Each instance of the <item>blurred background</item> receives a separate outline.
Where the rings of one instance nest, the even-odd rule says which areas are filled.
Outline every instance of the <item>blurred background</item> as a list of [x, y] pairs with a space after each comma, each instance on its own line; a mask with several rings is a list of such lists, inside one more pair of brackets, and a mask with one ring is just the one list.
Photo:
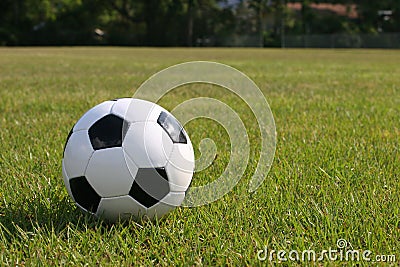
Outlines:
[[0, 0], [0, 46], [49, 45], [108, 45], [131, 46], [172, 46], [205, 47], [213, 46], [234, 47], [310, 47], [333, 48], [400, 48], [400, 0], [382, 0], [376, 1], [357, 0], [317, 1], [305, 0], [301, 1], [271, 0], [227, 0], [223, 1], [213, 0]]

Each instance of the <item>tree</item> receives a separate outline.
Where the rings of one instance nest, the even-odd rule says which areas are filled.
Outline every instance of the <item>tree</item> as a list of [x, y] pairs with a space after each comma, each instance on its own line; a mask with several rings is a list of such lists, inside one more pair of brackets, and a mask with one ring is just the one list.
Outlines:
[[[56, 39], [66, 30], [71, 30], [74, 23], [80, 22], [75, 26], [75, 30], [80, 31], [85, 23], [90, 22], [95, 15], [96, 5], [97, 0], [59, 0], [55, 1], [47, 0], [5, 0], [1, 1], [0, 8], [1, 25], [0, 30], [0, 43], [11, 45], [41, 44], [58, 43]], [[81, 15], [87, 13], [82, 17]], [[45, 36], [46, 40], [42, 37]]]
[[[285, 9], [286, 9], [284, 0], [249, 0], [249, 7], [255, 11], [259, 38], [259, 46], [261, 47], [265, 46], [267, 38], [269, 44], [276, 43], [276, 39], [283, 33], [285, 24], [284, 21]], [[266, 27], [267, 22], [268, 20], [271, 28], [267, 30]], [[271, 35], [274, 40], [271, 40]]]

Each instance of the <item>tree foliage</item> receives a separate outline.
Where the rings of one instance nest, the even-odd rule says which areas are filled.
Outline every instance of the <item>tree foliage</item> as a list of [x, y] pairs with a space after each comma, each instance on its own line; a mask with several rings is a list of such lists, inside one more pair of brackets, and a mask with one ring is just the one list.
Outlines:
[[[281, 34], [337, 33], [342, 32], [365, 32], [400, 31], [400, 2], [396, 0], [366, 1], [358, 0], [315, 0], [293, 0], [289, 3], [301, 3], [301, 11], [295, 11], [288, 8], [288, 0], [130, 0], [1, 0], [0, 5], [0, 45], [94, 45], [98, 44], [121, 45], [174, 46], [227, 45], [236, 38], [247, 36], [253, 36], [261, 46], [278, 44]], [[359, 16], [352, 19], [332, 13], [321, 13], [312, 8], [312, 3], [324, 3], [339, 4], [347, 6], [356, 5]]]

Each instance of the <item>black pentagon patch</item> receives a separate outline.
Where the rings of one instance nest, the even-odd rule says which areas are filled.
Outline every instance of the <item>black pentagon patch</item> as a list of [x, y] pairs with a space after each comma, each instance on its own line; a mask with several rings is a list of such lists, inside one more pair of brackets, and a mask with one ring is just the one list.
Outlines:
[[170, 115], [165, 112], [161, 112], [158, 118], [157, 122], [167, 133], [170, 137], [173, 142], [176, 143], [182, 143], [186, 144], [187, 143], [187, 139], [184, 133], [183, 128], [181, 125], [174, 117]]
[[73, 132], [73, 129], [75, 125], [71, 128], [71, 129], [67, 137], [66, 141], [64, 145], [64, 150], [63, 153], [65, 157], [65, 150], [68, 142]]
[[156, 204], [168, 194], [170, 189], [167, 174], [164, 168], [140, 168], [137, 173], [134, 181], [129, 193], [129, 195], [144, 206], [148, 208]]
[[168, 178], [165, 168], [155, 168], [155, 169], [159, 175], [167, 181], [168, 181]]
[[72, 194], [76, 202], [82, 207], [88, 211], [93, 212], [91, 213], [96, 213], [98, 206], [100, 202], [101, 198], [88, 182], [86, 178], [82, 176], [83, 177], [78, 177], [70, 179], [70, 186]]
[[128, 128], [129, 124], [119, 117], [112, 114], [110, 114], [105, 116], [97, 121], [90, 127], [89, 132], [89, 137], [92, 145], [95, 150], [97, 150], [114, 147], [121, 147], [124, 138]]

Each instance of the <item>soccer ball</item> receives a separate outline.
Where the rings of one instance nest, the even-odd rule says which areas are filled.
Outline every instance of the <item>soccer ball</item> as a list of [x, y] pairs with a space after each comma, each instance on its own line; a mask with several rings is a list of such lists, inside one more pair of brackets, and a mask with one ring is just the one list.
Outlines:
[[159, 218], [181, 204], [191, 181], [194, 169], [194, 154], [191, 142], [186, 132], [173, 115], [158, 105], [147, 101], [130, 98], [124, 98], [105, 102], [94, 107], [84, 114], [74, 126], [68, 136], [64, 150], [64, 155], [62, 163], [62, 172], [65, 185], [69, 194], [79, 208], [96, 216], [113, 222], [130, 218], [139, 219], [145, 218], [152, 219]]

